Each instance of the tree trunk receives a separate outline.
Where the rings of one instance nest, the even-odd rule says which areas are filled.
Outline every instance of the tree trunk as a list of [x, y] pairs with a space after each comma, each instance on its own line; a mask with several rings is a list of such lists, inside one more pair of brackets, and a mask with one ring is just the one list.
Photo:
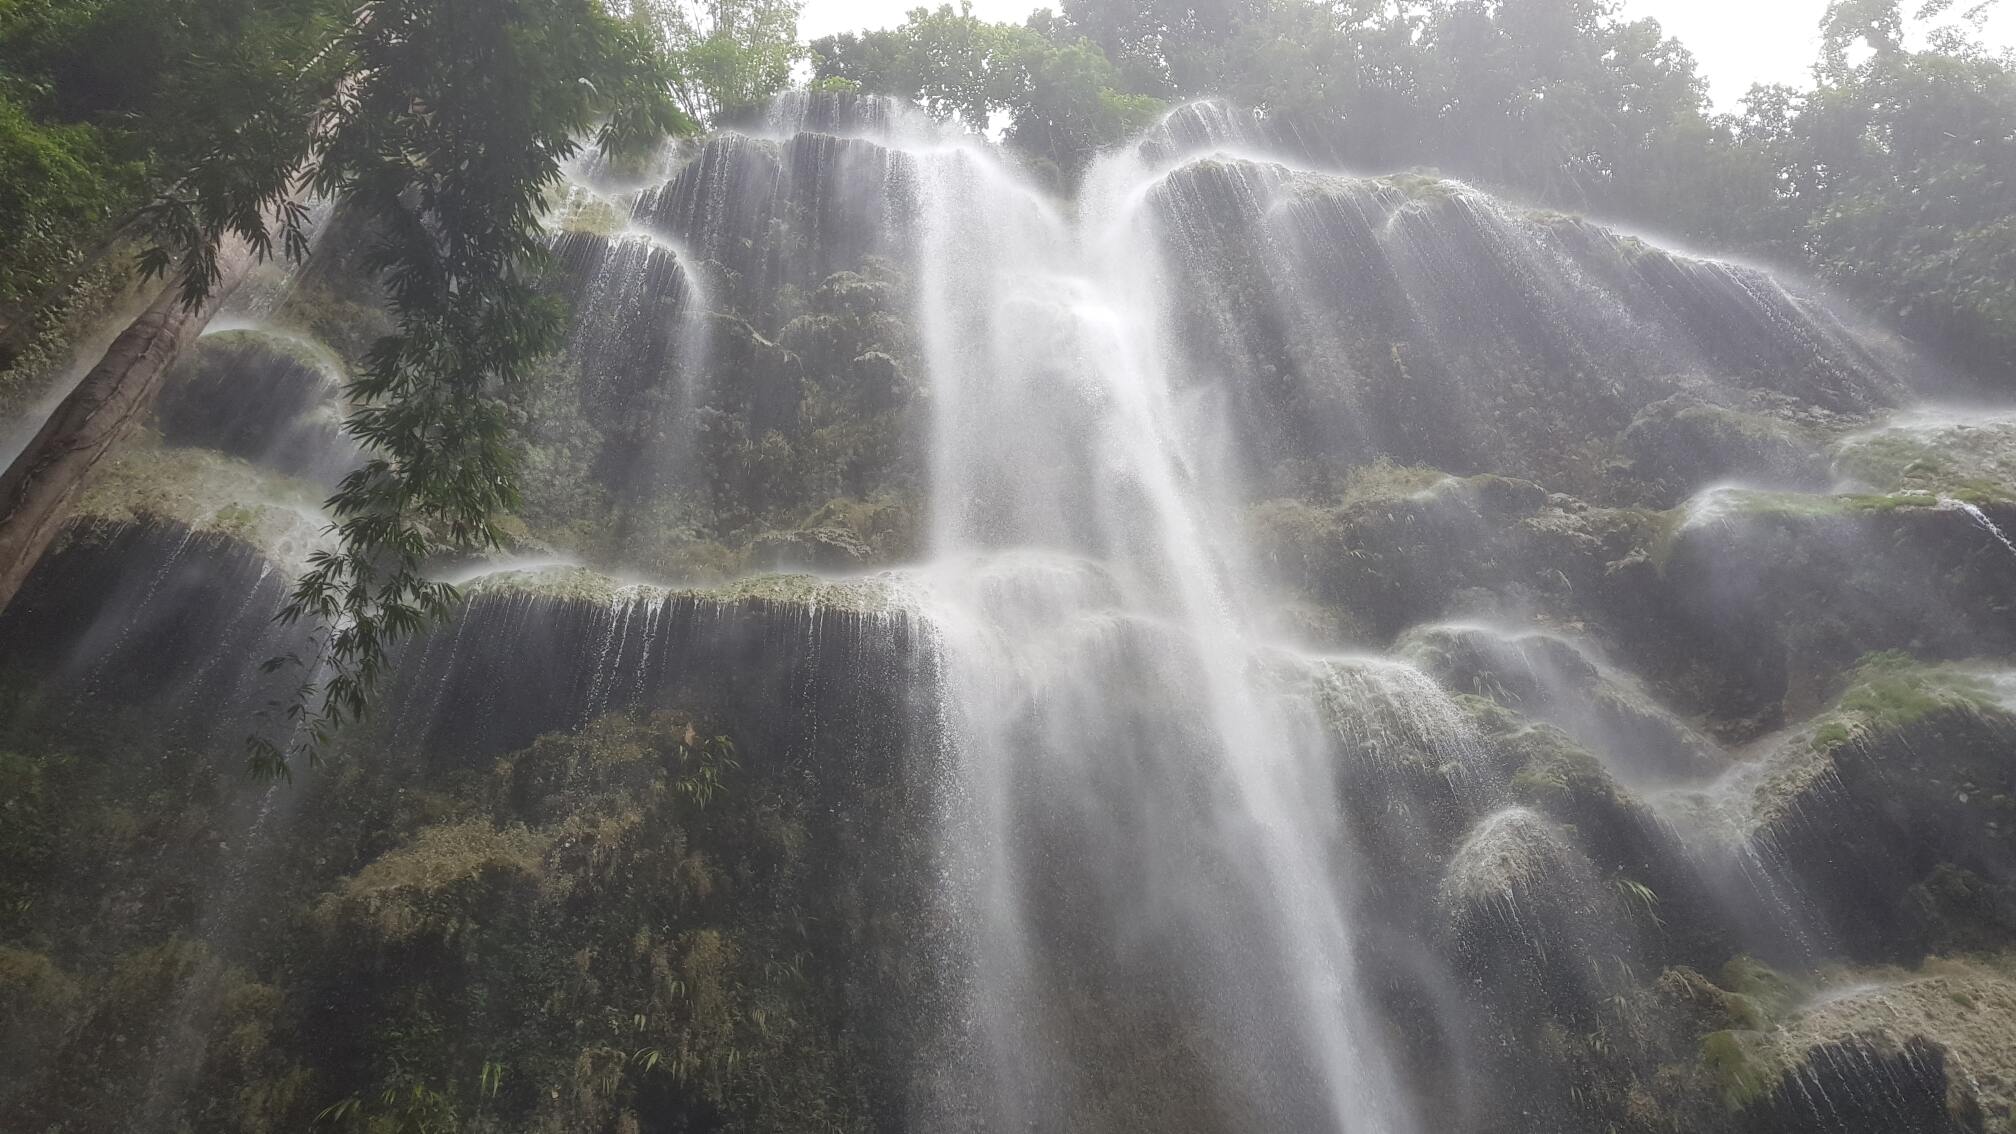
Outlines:
[[103, 358], [60, 405], [0, 479], [0, 611], [8, 605], [68, 518], [69, 504], [91, 469], [148, 413], [168, 370], [248, 273], [254, 258], [241, 241], [228, 240], [219, 257], [220, 278], [209, 297], [193, 311], [180, 303], [180, 280], [171, 280], [153, 303], [113, 341]]

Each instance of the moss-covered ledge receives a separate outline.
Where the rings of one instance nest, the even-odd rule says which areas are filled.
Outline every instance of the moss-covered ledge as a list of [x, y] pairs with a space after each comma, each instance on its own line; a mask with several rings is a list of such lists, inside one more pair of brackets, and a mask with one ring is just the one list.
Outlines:
[[326, 541], [327, 518], [319, 509], [320, 490], [308, 482], [258, 468], [249, 462], [210, 450], [162, 446], [150, 438], [117, 452], [95, 469], [76, 500], [65, 540], [85, 539], [130, 526], [177, 527], [193, 535], [220, 538], [248, 547], [276, 564], [299, 564]]
[[1784, 976], [1744, 956], [1730, 961], [1713, 981], [1687, 968], [1670, 970], [1659, 979], [1659, 991], [1699, 1033], [1694, 1064], [1669, 1067], [1655, 1080], [1668, 1090], [1685, 1082], [1694, 1092], [1695, 1121], [1709, 1124], [1739, 1117], [1741, 1129], [1787, 1131], [1826, 1129], [1826, 1114], [1887, 1115], [1895, 1130], [1946, 1129], [2005, 1134], [2016, 1130], [2016, 954], [1995, 953], [1927, 958], [1911, 967], [1830, 965], [1803, 976]]
[[907, 607], [901, 576], [889, 572], [849, 578], [825, 578], [808, 574], [786, 573], [758, 575], [711, 587], [693, 588], [624, 579], [583, 566], [559, 562], [509, 567], [470, 577], [459, 587], [468, 601], [517, 597], [604, 607], [683, 600], [720, 606], [743, 604], [785, 606], [873, 615], [902, 613]]
[[2016, 504], [2016, 415], [1918, 411], [1899, 415], [1871, 429], [1845, 437], [1831, 450], [1835, 475], [1880, 493], [1904, 493], [1950, 499], [1983, 506]]

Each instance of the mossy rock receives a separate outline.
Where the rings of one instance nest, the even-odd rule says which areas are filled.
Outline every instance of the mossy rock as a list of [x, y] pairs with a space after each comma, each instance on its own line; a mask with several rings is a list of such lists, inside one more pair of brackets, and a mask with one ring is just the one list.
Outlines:
[[103, 525], [156, 524], [178, 526], [192, 533], [224, 536], [257, 549], [278, 563], [300, 563], [326, 540], [327, 519], [319, 509], [321, 493], [311, 485], [210, 450], [166, 447], [144, 441], [118, 452], [95, 468], [75, 500], [73, 525], [81, 521]]
[[1397, 645], [1398, 650], [1452, 689], [1478, 694], [1561, 728], [1581, 744], [1613, 761], [1619, 774], [1636, 783], [1681, 781], [1721, 770], [1727, 759], [1716, 747], [1654, 701], [1631, 677], [1599, 664], [1572, 640], [1542, 631], [1458, 623], [1427, 626], [1410, 631]]
[[0, 898], [0, 935], [11, 931], [32, 912], [38, 894], [47, 884], [47, 872], [57, 855], [60, 833], [73, 820], [59, 789], [62, 758], [38, 757], [0, 749], [0, 847]]
[[1668, 672], [1724, 724], [1721, 736], [1743, 743], [1817, 711], [1839, 691], [1843, 674], [1869, 652], [1902, 649], [1937, 659], [2016, 654], [2016, 557], [1976, 517], [1927, 494], [1803, 494], [1724, 488], [1696, 496], [1659, 550], [1656, 621], [1645, 628], [1657, 637], [1645, 656], [1657, 663], [1676, 656], [1675, 645], [1696, 656], [1690, 672]]
[[479, 565], [474, 578], [460, 585], [461, 593], [468, 599], [490, 596], [508, 596], [603, 605], [660, 599], [670, 593], [670, 589], [652, 584], [622, 580], [584, 566], [565, 563], [541, 563], [518, 565], [507, 562], [501, 565]]
[[577, 183], [563, 182], [549, 193], [546, 227], [555, 233], [579, 233], [607, 237], [617, 236], [631, 226], [631, 209], [627, 203], [605, 196]]
[[[2016, 1130], [2016, 957], [1998, 956], [1928, 960], [1916, 969], [1845, 969], [1832, 972], [1808, 1003], [1783, 1015], [1777, 1028], [1753, 1039], [1754, 1069], [1778, 1068], [1781, 1081], [1773, 1084], [1787, 1111], [1815, 1092], [1842, 1093], [1830, 1079], [1853, 1077], [1854, 1095], [1867, 1095], [1887, 1106], [1945, 1113], [1955, 1128], [2005, 1134]], [[1883, 1064], [1908, 1069], [1906, 1074], [1884, 1074], [1876, 1069]], [[1907, 1073], [1912, 1065], [1920, 1069], [1920, 1082]], [[1845, 1110], [1854, 1100], [1838, 1100]]]
[[[0, 1087], [8, 1115], [33, 1129], [112, 1129], [138, 1120], [149, 1129], [175, 1129], [180, 1115], [188, 1128], [247, 1134], [286, 1125], [306, 1100], [309, 1075], [280, 1048], [280, 1020], [286, 1006], [278, 989], [189, 936], [172, 936], [121, 954], [83, 983], [71, 1027], [58, 1018], [42, 1017], [45, 1060], [14, 1097]], [[0, 988], [5, 986], [8, 953], [0, 950]], [[180, 1101], [164, 1097], [164, 1092], [186, 1093]]]
[[1438, 201], [1454, 197], [1464, 191], [1464, 186], [1460, 183], [1429, 172], [1408, 172], [1388, 176], [1379, 180], [1412, 200]]
[[[385, 1086], [406, 1083], [445, 1114], [478, 1099], [513, 1129], [589, 1130], [655, 1128], [697, 1113], [739, 1129], [860, 1131], [864, 1059], [839, 1023], [855, 960], [831, 954], [842, 942], [872, 952], [882, 943], [816, 856], [839, 850], [831, 841], [815, 844], [806, 769], [764, 768], [710, 723], [687, 712], [600, 717], [577, 731], [548, 734], [460, 782], [458, 815], [421, 822], [328, 889], [312, 908], [318, 944], [295, 960], [305, 980], [338, 982], [347, 995], [322, 1009], [319, 1034], [364, 1035], [370, 1060], [352, 1063], [340, 1049], [322, 1056], [324, 1102], [355, 1097], [359, 1114], [384, 1117]], [[503, 1089], [477, 1088], [464, 1066], [494, 1065]], [[874, 1013], [855, 1006], [846, 1021], [867, 1028]]]
[[864, 614], [901, 614], [910, 608], [910, 599], [900, 573], [886, 573], [849, 579], [824, 579], [808, 575], [776, 574], [759, 576], [692, 593], [703, 599], [725, 603], [751, 600], [782, 605], [857, 612]]
[[902, 560], [914, 554], [919, 544], [920, 502], [911, 494], [885, 493], [865, 498], [845, 497], [832, 499], [811, 514], [800, 527], [807, 529], [837, 528], [849, 533], [865, 548], [869, 561], [886, 563]]
[[1508, 795], [1572, 824], [1595, 813], [1613, 814], [1643, 807], [1607, 770], [1600, 759], [1553, 725], [1535, 723], [1483, 698], [1470, 696], [1459, 698], [1475, 719], [1480, 740], [1509, 772]]
[[1997, 688], [1997, 672], [1959, 664], [1927, 665], [1900, 651], [1886, 651], [1866, 656], [1852, 673], [1848, 687], [1827, 719], [1816, 723], [1815, 743], [1819, 748], [1869, 735], [1906, 730], [1935, 714], [1947, 713], [2007, 715], [2008, 709]]
[[1590, 902], [1596, 896], [1586, 890], [1594, 883], [1594, 873], [1564, 831], [1527, 808], [1509, 807], [1486, 817], [1474, 827], [1448, 864], [1439, 893], [1439, 901], [1455, 918], [1502, 917], [1508, 926], [1519, 926], [1535, 905], [1564, 903], [1572, 906]]
[[1843, 438], [1833, 449], [1834, 472], [1879, 493], [1923, 495], [1960, 500], [1981, 506], [2016, 502], [2016, 418], [1988, 416], [1955, 416], [1926, 412], [1902, 415], [1875, 428]]
[[287, 475], [331, 486], [362, 461], [359, 444], [345, 433], [344, 364], [333, 351], [303, 336], [272, 328], [243, 328], [207, 332], [186, 352], [166, 378], [153, 418], [165, 442], [171, 446], [217, 450]]
[[1997, 695], [1995, 673], [1959, 665], [1924, 665], [1896, 655], [1877, 655], [1853, 671], [1846, 690], [1826, 713], [1774, 739], [1720, 784], [1697, 794], [1673, 793], [1669, 811], [1693, 830], [1736, 848], [1747, 848], [1824, 920], [1850, 956], [1872, 960], [1913, 956], [1942, 941], [1968, 941], [1995, 927], [2016, 897], [2016, 889], [1991, 881], [2016, 873], [2016, 770], [2008, 760], [2016, 723]]
[[1983, 955], [1970, 958], [1930, 959], [1912, 969], [1830, 965], [1798, 977], [1786, 976], [1748, 957], [1736, 957], [1714, 982], [1689, 967], [1668, 968], [1655, 984], [1655, 996], [1678, 1030], [1671, 1053], [1681, 1058], [1652, 1079], [1653, 1109], [1691, 1129], [1729, 1129], [1749, 1132], [1894, 1131], [2007, 1131], [2015, 1081], [2009, 1056], [2016, 998], [2008, 956]]
[[719, 604], [751, 602], [875, 613], [894, 613], [905, 606], [899, 576], [889, 574], [830, 580], [804, 574], [770, 574], [751, 577], [704, 589], [679, 588], [623, 580], [585, 567], [563, 564], [498, 570], [483, 574], [461, 587], [467, 598], [515, 596], [606, 606], [662, 602], [671, 598], [687, 598]]
[[1754, 792], [1760, 818], [1766, 823], [1784, 817], [1801, 794], [1837, 773], [1836, 760], [1880, 753], [1919, 724], [1949, 713], [1961, 718], [2000, 719], [2006, 715], [1987, 673], [1961, 665], [1925, 665], [1897, 651], [1869, 655], [1847, 678], [1847, 687], [1828, 712], [1810, 721], [1765, 758], [1772, 771], [1758, 780]]
[[[1316, 498], [1275, 498], [1250, 505], [1244, 518], [1260, 559], [1274, 580], [1298, 599], [1333, 608], [1340, 624], [1361, 627], [1376, 639], [1387, 639], [1419, 621], [1479, 611], [1451, 609], [1471, 589], [1498, 598], [1549, 591], [1568, 597], [1567, 573], [1602, 577], [1603, 565], [1596, 557], [1622, 552], [1608, 535], [1587, 531], [1588, 516], [1554, 515], [1547, 492], [1532, 482], [1497, 476], [1453, 477], [1435, 470], [1380, 463], [1355, 469], [1330, 492]], [[1544, 565], [1535, 545], [1564, 540], [1569, 557]], [[1542, 516], [1559, 520], [1555, 531], [1528, 526]]]
[[518, 826], [500, 828], [480, 819], [427, 828], [409, 845], [379, 857], [318, 902], [315, 916], [332, 931], [363, 935], [370, 940], [391, 945], [422, 936], [449, 939], [479, 924], [491, 905], [513, 886], [538, 884], [545, 875], [544, 860], [554, 836]]
[[777, 571], [841, 571], [862, 566], [870, 560], [873, 553], [855, 534], [843, 527], [805, 527], [794, 531], [764, 533], [750, 542], [747, 552], [751, 564], [760, 570]]
[[1935, 509], [1941, 506], [1940, 498], [1928, 492], [1822, 494], [1725, 487], [1696, 496], [1687, 506], [1685, 523], [1690, 526], [1751, 520], [1784, 520], [1847, 519], [1908, 509]]
[[1725, 1029], [1703, 1036], [1699, 1043], [1701, 1063], [1722, 1105], [1729, 1110], [1739, 1110], [1765, 1097], [1792, 1065], [1782, 1057], [1780, 1052], [1757, 1034]]
[[1690, 1034], [1699, 1035], [1715, 1032], [1759, 1030], [1765, 1026], [1767, 1018], [1764, 1007], [1751, 997], [1724, 988], [1689, 966], [1675, 966], [1664, 971], [1654, 983], [1654, 993], [1661, 1004], [1675, 1013], [1680, 1027]]
[[1776, 417], [1710, 401], [1688, 394], [1676, 394], [1641, 410], [1623, 434], [1623, 449], [1634, 463], [1634, 473], [1662, 484], [1667, 502], [1681, 499], [1704, 483], [1734, 479], [1815, 490], [1827, 488], [1831, 476], [1821, 444], [1801, 428]]
[[[1829, 710], [1764, 749], [1748, 776], [1749, 816], [1746, 829], [1756, 830], [1787, 822], [1805, 823], [1815, 794], [1831, 794], [1839, 785], [1844, 761], [1877, 763], [1882, 776], [1896, 773], [1887, 763], [1902, 754], [1923, 770], [1926, 760], [1936, 761], [1936, 753], [1914, 752], [1909, 743], [1914, 729], [1943, 721], [1976, 722], [1992, 736], [2016, 724], [1997, 697], [1991, 673], [1962, 665], [1926, 665], [1897, 652], [1868, 656], [1847, 678], [1847, 687]], [[1990, 821], [1990, 831], [2004, 824]]]
[[341, 356], [330, 347], [280, 325], [272, 326], [222, 323], [213, 329], [206, 330], [177, 363], [177, 369], [187, 366], [199, 369], [237, 361], [237, 356], [252, 353], [290, 361], [306, 369], [332, 377], [340, 377], [344, 365]]
[[[0, 1083], [25, 1083], [53, 1049], [62, 1043], [78, 1023], [85, 1003], [83, 987], [45, 954], [0, 945], [0, 1020], [7, 1024], [0, 1032]], [[10, 1093], [8, 1087], [0, 1085], [0, 1099]]]

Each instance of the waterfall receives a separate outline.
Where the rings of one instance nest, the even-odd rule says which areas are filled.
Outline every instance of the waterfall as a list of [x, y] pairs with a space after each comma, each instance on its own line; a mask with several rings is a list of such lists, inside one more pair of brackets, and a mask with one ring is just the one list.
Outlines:
[[[526, 382], [522, 508], [499, 521], [509, 548], [431, 564], [462, 596], [454, 619], [400, 643], [371, 720], [338, 738], [329, 788], [235, 790], [239, 735], [298, 678], [258, 673], [259, 659], [311, 652], [306, 627], [271, 622], [302, 559], [327, 544], [317, 498], [358, 456], [341, 390], [384, 312], [342, 262], [214, 327], [169, 379], [149, 435], [106, 461], [57, 548], [0, 625], [0, 775], [50, 844], [0, 917], [0, 971], [38, 1016], [0, 1033], [27, 1089], [0, 1083], [0, 1126], [126, 1130], [246, 1112], [237, 1130], [439, 1091], [486, 1129], [1293, 1132], [1748, 1130], [1813, 1096], [1882, 1113], [2013, 1078], [1979, 1040], [1985, 1009], [2016, 987], [1984, 961], [1906, 972], [1940, 949], [2005, 949], [2016, 857], [2010, 838], [2014, 555], [2016, 417], [1921, 408], [1930, 369], [1800, 285], [1746, 264], [1686, 255], [1426, 174], [1349, 174], [1280, 124], [1214, 101], [1178, 107], [1059, 198], [994, 146], [883, 98], [805, 93], [627, 170], [590, 155], [568, 168], [543, 287], [573, 312], [566, 345]], [[1886, 996], [1909, 993], [1909, 1020], [1871, 1025]], [[71, 842], [40, 801], [76, 798]]]
[[[1218, 1103], [1258, 1127], [1388, 1132], [1412, 1128], [1356, 982], [1350, 860], [1319, 737], [1292, 727], [1265, 686], [1261, 643], [1248, 633], [1254, 594], [1226, 460], [1231, 440], [1176, 389], [1170, 287], [1184, 266], [1167, 263], [1148, 196], [1168, 168], [1127, 153], [1105, 161], [1070, 217], [1034, 197], [976, 149], [919, 153], [923, 315], [934, 401], [929, 615], [944, 637], [960, 799], [944, 832], [972, 907], [976, 1010], [996, 1119], [1006, 1128], [1070, 1126], [1071, 1070], [1087, 1021], [1045, 1019], [1029, 1010], [1053, 986], [1111, 964], [1110, 981], [1168, 1001], [1181, 1025], [1214, 1038]], [[1110, 942], [1134, 941], [1141, 956], [1094, 960], [1072, 956], [1051, 921], [1066, 902], [1096, 924], [1078, 928]], [[1060, 848], [1098, 863], [1092, 882], [1055, 876]]]
[[2016, 555], [2016, 546], [2002, 528], [1977, 505], [1971, 502], [1949, 498], [1941, 502], [1946, 506], [1960, 510], [2002, 545], [2012, 555]]

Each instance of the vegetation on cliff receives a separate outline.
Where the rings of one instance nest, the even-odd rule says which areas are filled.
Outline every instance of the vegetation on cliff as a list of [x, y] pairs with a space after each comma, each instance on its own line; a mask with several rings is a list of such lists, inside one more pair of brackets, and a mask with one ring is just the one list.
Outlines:
[[[341, 806], [299, 813], [289, 842], [262, 861], [258, 895], [189, 894], [212, 912], [199, 924], [166, 910], [81, 944], [61, 913], [80, 899], [52, 856], [65, 832], [100, 831], [106, 849], [146, 875], [168, 866], [143, 852], [148, 840], [170, 838], [185, 865], [229, 853], [220, 843], [251, 836], [197, 793], [183, 831], [140, 829], [119, 804], [118, 769], [67, 759], [48, 749], [0, 757], [8, 814], [8, 946], [0, 949], [0, 997], [10, 1020], [0, 1107], [19, 1120], [58, 1126], [144, 1119], [216, 1130], [674, 1129], [692, 1121], [774, 1131], [870, 1129], [867, 1091], [882, 1060], [866, 1048], [877, 1024], [842, 1009], [866, 991], [891, 939], [890, 905], [873, 915], [848, 900], [860, 884], [835, 875], [831, 857], [846, 844], [817, 811], [819, 769], [748, 751], [688, 713], [612, 717], [470, 768], [365, 758], [342, 768]], [[161, 1058], [200, 1085], [203, 1102], [158, 1111], [145, 1089]], [[219, 906], [260, 901], [258, 940], [217, 939]], [[163, 790], [186, 791], [208, 777], [203, 763], [174, 752], [154, 779]], [[100, 879], [91, 887], [131, 893], [133, 880]], [[30, 1029], [41, 1038], [32, 1048], [13, 1044]]]
[[[644, 1132], [960, 1129], [999, 1125], [975, 1082], [1043, 1083], [1056, 1127], [1105, 1132], [1323, 1128], [1334, 1053], [1373, 1046], [1421, 1128], [1622, 1134], [2007, 1130], [2016, 1119], [2016, 764], [2016, 451], [2000, 417], [1906, 408], [1933, 367], [1755, 267], [1682, 255], [1551, 208], [1663, 219], [1698, 239], [1821, 270], [1994, 380], [2008, 336], [2006, 190], [2010, 66], [1951, 33], [1918, 48], [1888, 0], [1833, 3], [1815, 90], [1755, 92], [1740, 115], [1710, 116], [1684, 48], [1590, 0], [1221, 4], [1077, 0], [1011, 27], [948, 8], [801, 48], [789, 2], [373, 1], [357, 19], [314, 2], [0, 4], [0, 218], [33, 222], [0, 259], [0, 297], [116, 292], [116, 279], [65, 285], [101, 238], [188, 254], [293, 166], [267, 126], [347, 81], [313, 148], [333, 242], [252, 319], [196, 342], [139, 431], [84, 480], [63, 536], [0, 619], [0, 1125], [30, 1129]], [[1168, 390], [1084, 356], [1129, 343], [1050, 261], [976, 314], [939, 301], [970, 282], [933, 242], [967, 219], [918, 187], [971, 172], [1049, 225], [1058, 202], [976, 148], [915, 145], [877, 91], [914, 100], [1069, 192], [1099, 149], [1134, 142], [1154, 167], [1129, 205], [1186, 277], [1164, 294]], [[1067, 405], [951, 435], [1008, 454], [948, 500], [929, 495], [969, 366], [1022, 397]], [[242, 58], [153, 59], [95, 104], [113, 30], [244, 40]], [[1234, 118], [1282, 157], [1166, 157]], [[173, 180], [188, 146], [227, 129], [233, 147], [223, 183]], [[215, 97], [179, 134], [142, 137], [155, 110]], [[333, 758], [319, 775], [275, 783], [296, 740]], [[1141, 132], [1156, 108], [1217, 91], [1255, 108], [1191, 107]], [[1135, 392], [1181, 421], [1161, 436], [1128, 413]], [[1289, 165], [1446, 169], [1361, 178]], [[761, 110], [807, 61], [814, 90]], [[21, 360], [50, 365], [52, 308]], [[706, 123], [707, 139], [655, 148], [665, 132]]]

